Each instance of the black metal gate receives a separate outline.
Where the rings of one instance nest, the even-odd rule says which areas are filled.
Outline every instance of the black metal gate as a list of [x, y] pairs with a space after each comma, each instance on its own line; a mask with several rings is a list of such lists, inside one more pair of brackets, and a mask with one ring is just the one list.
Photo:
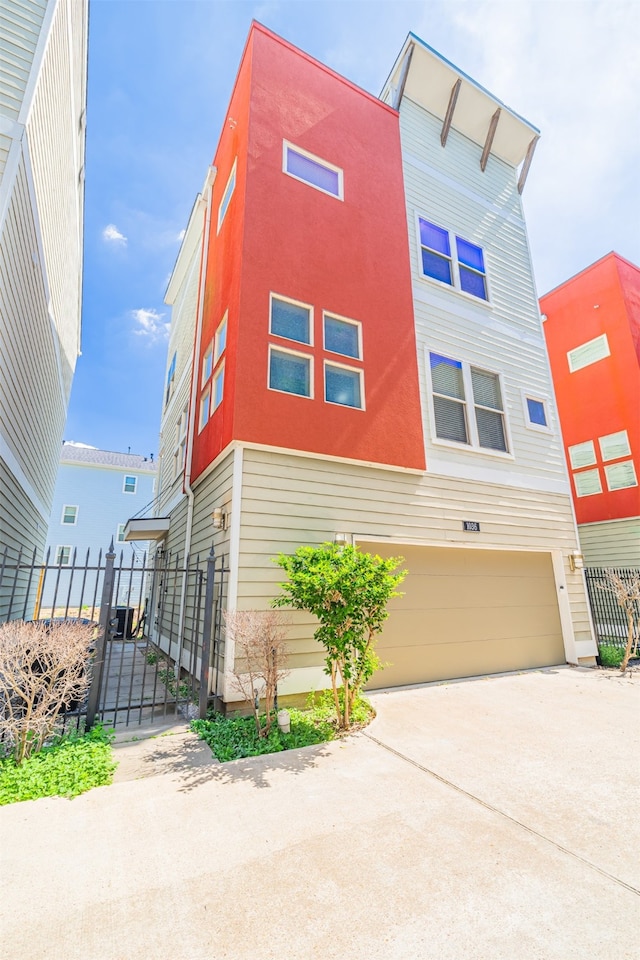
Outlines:
[[[619, 605], [607, 579], [607, 574], [611, 568], [590, 567], [585, 569], [585, 576], [592, 617], [596, 633], [598, 646], [613, 646], [622, 648], [626, 646], [628, 631], [628, 621], [623, 608]], [[616, 568], [612, 571], [617, 574], [623, 582], [629, 585], [640, 575], [640, 570], [629, 568]], [[636, 623], [640, 622], [640, 609], [636, 609]], [[639, 643], [637, 635], [634, 642]]]
[[115, 727], [205, 715], [212, 693], [216, 692], [221, 665], [223, 624], [222, 611], [226, 602], [227, 568], [224, 555], [182, 556], [159, 550], [152, 556], [133, 554], [128, 562], [122, 552], [116, 556], [113, 544], [92, 563], [89, 551], [83, 561], [75, 554], [65, 563], [51, 564], [49, 554], [42, 565], [35, 563], [35, 558], [10, 557], [6, 548], [0, 556], [0, 623], [14, 618], [40, 620], [79, 619], [97, 625], [91, 669], [91, 684], [87, 701], [72, 715], [64, 717], [67, 729], [71, 723], [89, 728], [97, 721]]

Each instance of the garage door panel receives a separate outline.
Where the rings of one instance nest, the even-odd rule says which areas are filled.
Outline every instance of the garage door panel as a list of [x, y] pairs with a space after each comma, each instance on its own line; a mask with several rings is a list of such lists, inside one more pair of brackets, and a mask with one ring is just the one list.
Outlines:
[[435, 548], [395, 545], [361, 544], [362, 548], [388, 556], [403, 555], [409, 574], [402, 585], [404, 596], [396, 598], [389, 604], [389, 615], [377, 645], [379, 657], [390, 665], [372, 680], [374, 687], [381, 687], [537, 667], [565, 662], [556, 588], [550, 554], [450, 548]]

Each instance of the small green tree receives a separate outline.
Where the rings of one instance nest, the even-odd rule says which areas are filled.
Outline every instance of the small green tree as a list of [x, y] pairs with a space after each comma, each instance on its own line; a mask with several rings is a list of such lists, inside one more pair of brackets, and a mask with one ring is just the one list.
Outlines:
[[[271, 601], [275, 607], [291, 607], [313, 613], [321, 623], [313, 635], [326, 649], [325, 671], [331, 678], [334, 703], [340, 728], [349, 729], [352, 706], [366, 683], [381, 664], [374, 650], [374, 641], [388, 615], [386, 607], [391, 598], [400, 595], [396, 589], [408, 571], [395, 572], [403, 558], [399, 557], [386, 559], [360, 551], [357, 547], [325, 543], [316, 547], [303, 545], [292, 555], [279, 554], [275, 561], [286, 573], [289, 579], [280, 585], [285, 594]], [[342, 704], [337, 690], [341, 685], [343, 689]]]

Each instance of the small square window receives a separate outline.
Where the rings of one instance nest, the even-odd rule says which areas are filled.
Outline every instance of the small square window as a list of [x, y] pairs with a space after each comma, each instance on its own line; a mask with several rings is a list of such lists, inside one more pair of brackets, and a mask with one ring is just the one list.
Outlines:
[[231, 199], [235, 189], [236, 181], [236, 171], [237, 161], [235, 160], [225, 188], [218, 210], [217, 232], [219, 232], [226, 215]]
[[283, 169], [285, 173], [323, 192], [343, 200], [343, 171], [332, 164], [284, 141], [283, 146]]
[[577, 444], [568, 447], [568, 453], [572, 469], [578, 469], [586, 466], [590, 466], [596, 464], [596, 458], [594, 441], [590, 440]]
[[214, 346], [213, 365], [217, 364], [219, 359], [226, 348], [227, 334], [227, 319], [228, 315], [226, 312], [216, 332], [214, 340]]
[[212, 409], [214, 410], [219, 406], [223, 399], [224, 383], [224, 363], [216, 373], [213, 380], [213, 388], [212, 392], [213, 396], [213, 404]]
[[523, 394], [523, 400], [526, 426], [531, 429], [547, 433], [551, 432], [547, 407], [547, 400], [529, 395]]
[[55, 561], [57, 565], [69, 565], [70, 561], [71, 553], [71, 546], [58, 546], [56, 550], [56, 561]]
[[597, 469], [583, 471], [573, 474], [573, 478], [577, 497], [583, 497], [602, 493], [602, 487], [599, 470]]
[[136, 494], [137, 482], [137, 477], [133, 476], [125, 476], [124, 481], [123, 488], [123, 492], [132, 494]]
[[312, 308], [304, 304], [271, 295], [270, 334], [305, 344], [312, 344]]
[[327, 402], [359, 409], [363, 409], [362, 382], [362, 371], [325, 363], [325, 398]]
[[637, 479], [633, 460], [628, 460], [604, 466], [608, 490], [615, 491], [637, 486]]
[[601, 437], [598, 440], [602, 461], [609, 461], [632, 455], [627, 431], [623, 430], [618, 432]]
[[360, 324], [333, 316], [324, 314], [324, 344], [325, 350], [345, 356], [357, 359], [362, 359], [361, 341], [361, 329]]
[[201, 387], [205, 384], [211, 375], [213, 364], [213, 343], [211, 343], [204, 355], [202, 363], [202, 372]]
[[78, 507], [73, 505], [64, 505], [61, 522], [66, 525], [75, 525], [77, 521]]
[[125, 530], [126, 524], [119, 524], [117, 530], [117, 542], [124, 542], [125, 536]]
[[211, 411], [211, 388], [209, 386], [201, 397], [200, 404], [199, 431], [201, 431], [207, 423], [209, 419]]
[[311, 357], [274, 348], [270, 348], [269, 359], [269, 385], [271, 389], [310, 398], [312, 396]]

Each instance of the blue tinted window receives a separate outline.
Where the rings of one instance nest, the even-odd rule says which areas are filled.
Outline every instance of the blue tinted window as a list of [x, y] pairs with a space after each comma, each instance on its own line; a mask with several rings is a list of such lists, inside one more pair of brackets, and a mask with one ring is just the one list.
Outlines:
[[427, 221], [420, 218], [419, 222], [420, 226], [420, 238], [423, 245], [448, 257], [450, 256], [450, 249], [449, 236], [447, 231]]
[[357, 408], [362, 408], [360, 377], [359, 372], [331, 366], [327, 364], [325, 368], [325, 395], [326, 401]]
[[304, 343], [310, 343], [310, 308], [305, 307], [272, 297], [271, 306], [271, 333], [278, 336]]
[[274, 389], [306, 397], [310, 397], [310, 359], [293, 355], [272, 349], [270, 357], [270, 365], [269, 386]]
[[219, 372], [214, 379], [214, 388], [213, 409], [216, 409], [222, 401], [223, 397], [224, 383], [224, 365], [222, 365]]
[[533, 424], [544, 426], [547, 426], [546, 413], [544, 403], [535, 399], [527, 398], [527, 404], [529, 420]]
[[358, 329], [355, 324], [342, 321], [326, 315], [324, 319], [325, 341], [325, 350], [356, 358], [360, 358]]
[[288, 147], [286, 154], [286, 169], [288, 173], [312, 185], [337, 197], [341, 197], [340, 180], [339, 172]]
[[451, 285], [452, 281], [451, 262], [443, 257], [432, 253], [423, 248], [422, 251], [422, 259], [423, 271], [425, 275], [441, 281]]
[[483, 253], [481, 248], [457, 237], [456, 242], [458, 258], [459, 262], [479, 271], [484, 272], [484, 266]]
[[236, 176], [236, 167], [234, 166], [224, 192], [218, 211], [218, 231], [224, 219], [232, 196], [235, 188]]
[[460, 285], [462, 290], [479, 298], [487, 300], [485, 277], [482, 274], [469, 270], [460, 265]]

